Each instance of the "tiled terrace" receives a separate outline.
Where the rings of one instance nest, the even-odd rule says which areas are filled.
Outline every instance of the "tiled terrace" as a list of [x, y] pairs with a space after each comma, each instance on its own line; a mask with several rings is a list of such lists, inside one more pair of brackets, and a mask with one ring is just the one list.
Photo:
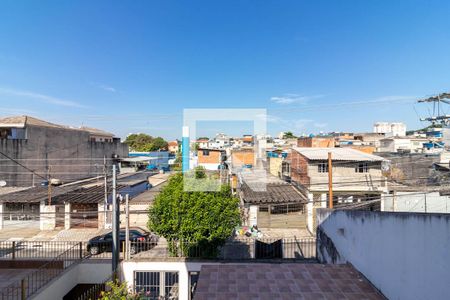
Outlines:
[[361, 274], [350, 265], [329, 265], [301, 263], [284, 263], [280, 264], [270, 263], [248, 263], [240, 264], [204, 265], [201, 270], [200, 276], [195, 294], [194, 300], [217, 300], [240, 299], [244, 300], [311, 299], [386, 299], [383, 295], [378, 292]]

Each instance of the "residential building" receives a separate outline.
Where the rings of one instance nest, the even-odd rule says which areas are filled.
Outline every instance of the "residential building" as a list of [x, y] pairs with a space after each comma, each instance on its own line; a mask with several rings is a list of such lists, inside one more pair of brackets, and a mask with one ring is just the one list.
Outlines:
[[245, 225], [250, 226], [256, 225], [260, 228], [287, 228], [306, 229], [306, 204], [308, 199], [292, 185], [283, 181], [276, 177], [269, 174], [264, 178], [244, 173], [239, 174], [241, 178], [238, 190], [238, 194], [241, 200], [241, 208], [244, 213], [244, 219]]
[[194, 142], [197, 143], [199, 149], [200, 148], [208, 148], [209, 143], [209, 139], [199, 139]]
[[[77, 128], [55, 124], [27, 116], [0, 118], [0, 151], [10, 158], [3, 157], [0, 161], [1, 174], [0, 180], [6, 182], [7, 186], [29, 186], [36, 185], [45, 180], [51, 178], [56, 179], [62, 182], [67, 182], [103, 174], [104, 162], [108, 168], [119, 158], [128, 156], [128, 147], [112, 134], [99, 130], [85, 127]], [[35, 170], [32, 173], [26, 170]]]
[[170, 155], [169, 151], [152, 151], [148, 152], [130, 152], [128, 157], [133, 158], [138, 157], [143, 160], [147, 159], [147, 164], [146, 169], [149, 170], [159, 170], [168, 171], [169, 169], [169, 159]]
[[238, 149], [235, 149], [231, 150], [231, 166], [234, 171], [234, 169], [245, 168], [252, 168], [255, 164], [255, 160], [254, 149], [252, 148], [242, 148]]
[[[0, 229], [6, 229], [26, 227], [33, 227], [48, 230], [78, 228], [111, 228], [111, 220], [112, 189], [110, 183], [105, 191], [104, 178], [98, 177], [49, 188], [42, 186], [38, 186], [16, 191], [0, 194], [0, 212], [2, 216], [0, 223]], [[131, 175], [121, 175], [117, 180], [117, 194], [124, 198], [127, 193], [131, 199], [150, 188], [148, 178], [152, 174], [144, 173], [138, 173]]]
[[378, 150], [380, 146], [380, 140], [384, 139], [385, 138], [385, 134], [381, 133], [359, 133], [354, 135], [354, 141], [357, 142], [357, 141], [361, 142], [361, 145], [367, 146], [371, 146], [375, 148], [375, 152], [376, 152], [380, 151]]
[[[275, 176], [279, 178], [284, 178], [283, 176], [283, 165], [285, 165], [285, 162], [287, 157], [290, 150], [275, 150], [267, 152], [268, 168], [269, 173], [273, 176]], [[290, 176], [289, 172], [288, 174], [284, 174]]]
[[226, 155], [225, 150], [217, 149], [203, 148], [199, 148], [197, 152], [197, 165], [203, 167], [207, 170], [219, 170], [223, 164], [226, 159]]
[[218, 133], [220, 134], [216, 134], [215, 139], [208, 142], [208, 147], [214, 149], [223, 149], [231, 146], [231, 138], [225, 134], [223, 133]]
[[180, 144], [178, 141], [179, 140], [176, 140], [168, 142], [168, 151], [172, 154], [177, 154], [179, 152]]
[[290, 173], [291, 181], [309, 198], [308, 211], [308, 226], [313, 232], [314, 226], [315, 207], [327, 207], [327, 202], [329, 186], [328, 169], [328, 156], [331, 152], [332, 169], [333, 202], [337, 205], [381, 198], [381, 195], [386, 192], [386, 186], [385, 179], [382, 174], [382, 163], [384, 160], [382, 157], [365, 153], [351, 148], [307, 148], [293, 147], [287, 158], [290, 165]]
[[298, 138], [297, 142], [297, 146], [300, 147], [314, 147], [312, 148], [321, 147], [327, 147], [331, 148], [335, 147], [336, 143], [335, 138], [331, 136], [332, 137], [324, 136], [312, 136], [310, 137], [302, 137]]
[[385, 172], [389, 180], [401, 184], [414, 186], [419, 184], [423, 185], [432, 182], [433, 172], [433, 165], [437, 166], [442, 161], [444, 165], [448, 165], [448, 160], [447, 162], [438, 155], [431, 155], [423, 153], [381, 152], [376, 154], [382, 157], [387, 161], [389, 161]]
[[403, 152], [416, 153], [420, 153], [424, 152], [424, 145], [430, 141], [424, 138], [404, 137], [392, 137], [390, 138], [385, 138], [380, 140], [380, 144], [378, 152]]
[[374, 124], [373, 128], [373, 132], [375, 133], [384, 134], [387, 136], [393, 136], [393, 137], [397, 136], [402, 137], [406, 136], [406, 126], [404, 123], [396, 122], [391, 123], [387, 122], [378, 122]]
[[254, 137], [251, 135], [243, 135], [242, 142], [242, 146], [250, 146], [248, 147], [253, 146]]

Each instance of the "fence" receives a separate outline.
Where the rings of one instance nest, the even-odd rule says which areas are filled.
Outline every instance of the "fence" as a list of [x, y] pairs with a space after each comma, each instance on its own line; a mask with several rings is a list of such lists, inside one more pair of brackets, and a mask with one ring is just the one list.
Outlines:
[[12, 300], [21, 299], [26, 299], [32, 295], [42, 287], [60, 274], [71, 265], [83, 259], [82, 243], [78, 243], [71, 246], [71, 247], [60, 254], [52, 260], [42, 265], [36, 270], [26, 275], [19, 281], [13, 283], [1, 290], [0, 299], [8, 299]]
[[0, 260], [3, 259], [52, 259], [56, 257], [67, 250], [76, 245], [80, 245], [80, 242], [44, 241], [0, 241]]
[[225, 260], [283, 259], [298, 260], [316, 260], [316, 242], [315, 238], [289, 239], [248, 239], [238, 239], [226, 241], [223, 245], [219, 246], [218, 244], [205, 241], [196, 242], [186, 241], [169, 241], [165, 247], [157, 247], [153, 249], [154, 245], [148, 246], [144, 243], [136, 242], [137, 249], [143, 250], [134, 254], [142, 258], [149, 257], [155, 258], [162, 257], [175, 257], [198, 258]]
[[[316, 259], [316, 243], [315, 238], [303, 238], [299, 239], [295, 238], [271, 239], [265, 238], [259, 239], [247, 238], [237, 239], [229, 240], [220, 246], [217, 243], [205, 241], [196, 242], [188, 241], [178, 241], [158, 242], [150, 240], [141, 241], [137, 240], [130, 241], [130, 257], [150, 257], [154, 258], [175, 257], [204, 258], [227, 260], [256, 259], [290, 259], [295, 260]], [[112, 245], [112, 241], [103, 241], [94, 243], [80, 242], [60, 242], [50, 241], [40, 242], [36, 241], [24, 242], [15, 242], [5, 241], [0, 243], [0, 260], [39, 259], [53, 259], [66, 251], [75, 247], [78, 249], [80, 257], [89, 257], [99, 259], [111, 259]], [[125, 249], [124, 240], [120, 244], [120, 259], [124, 259], [124, 253]]]

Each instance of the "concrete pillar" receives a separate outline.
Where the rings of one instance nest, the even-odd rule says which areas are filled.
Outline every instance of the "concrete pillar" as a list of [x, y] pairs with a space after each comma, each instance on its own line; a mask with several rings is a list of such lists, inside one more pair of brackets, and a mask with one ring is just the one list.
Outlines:
[[40, 230], [54, 230], [56, 226], [56, 206], [54, 205], [46, 205], [43, 201], [40, 205]]
[[327, 208], [328, 201], [327, 200], [327, 194], [324, 193], [320, 195], [321, 197], [320, 196], [321, 206], [323, 208]]
[[259, 207], [255, 205], [251, 205], [249, 208], [249, 226], [257, 225], [257, 219], [258, 209]]
[[314, 211], [313, 210], [314, 205], [313, 201], [314, 201], [312, 193], [308, 193], [307, 213], [307, 225], [308, 229], [310, 232], [314, 232], [314, 228], [313, 219], [314, 221], [313, 215]]
[[98, 228], [100, 229], [104, 229], [106, 228], [105, 224], [106, 218], [105, 204], [102, 202], [98, 204]]
[[65, 206], [64, 226], [66, 230], [71, 228], [71, 205], [70, 203], [66, 203]]
[[0, 217], [1, 215], [0, 220], [0, 229], [3, 229], [4, 215], [3, 217], [4, 208], [5, 204], [4, 203], [0, 203]]

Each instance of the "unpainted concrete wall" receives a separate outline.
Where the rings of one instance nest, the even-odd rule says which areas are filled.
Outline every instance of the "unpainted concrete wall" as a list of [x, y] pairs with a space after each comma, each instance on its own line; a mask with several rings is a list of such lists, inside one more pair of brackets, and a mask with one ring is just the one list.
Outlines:
[[450, 273], [450, 214], [398, 213], [344, 210], [317, 209], [317, 252], [319, 260], [325, 263], [341, 263], [350, 262], [362, 273], [389, 299], [448, 299], [448, 292]]
[[[90, 135], [87, 131], [78, 130], [32, 126], [27, 126], [27, 139], [23, 140], [18, 140], [0, 139], [0, 151], [41, 175], [43, 177], [34, 176], [34, 181], [36, 185], [44, 180], [42, 177], [47, 178], [47, 174], [49, 166], [52, 178], [57, 178], [63, 181], [69, 181], [73, 180], [101, 174], [103, 173], [103, 157], [106, 156], [108, 166], [111, 166], [112, 158], [113, 155], [124, 157], [128, 156], [128, 145], [118, 142], [96, 142], [90, 141]], [[3, 172], [0, 175], [0, 180], [5, 180], [8, 186], [30, 186], [33, 182], [33, 174], [19, 165], [9, 160], [0, 160], [0, 168]]]

